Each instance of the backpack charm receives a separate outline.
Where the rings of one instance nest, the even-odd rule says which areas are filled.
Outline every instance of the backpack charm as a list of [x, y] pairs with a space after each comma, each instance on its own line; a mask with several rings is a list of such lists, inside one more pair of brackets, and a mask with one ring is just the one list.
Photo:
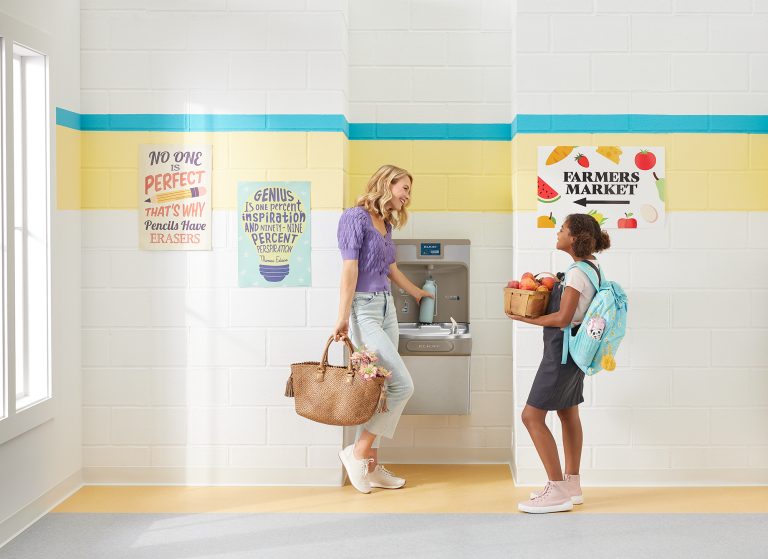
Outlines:
[[605, 352], [602, 357], [600, 363], [602, 368], [607, 371], [611, 371], [615, 370], [616, 364], [615, 358], [613, 356], [610, 345], [608, 345]]
[[606, 324], [604, 319], [600, 316], [594, 316], [590, 318], [587, 324], [587, 332], [590, 337], [595, 340], [600, 340], [602, 336], [605, 329]]

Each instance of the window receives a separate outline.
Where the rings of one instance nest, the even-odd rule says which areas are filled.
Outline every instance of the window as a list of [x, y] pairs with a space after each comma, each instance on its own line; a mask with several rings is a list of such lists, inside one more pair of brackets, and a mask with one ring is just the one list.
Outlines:
[[14, 43], [13, 62], [13, 129], [14, 143], [13, 226], [13, 264], [14, 325], [8, 332], [13, 334], [14, 346], [16, 409], [22, 409], [48, 397], [50, 393], [48, 334], [48, 210], [49, 174], [48, 105], [46, 57]]
[[0, 353], [3, 375], [0, 385], [0, 443], [48, 419], [41, 411], [51, 399], [49, 260], [50, 184], [51, 161], [50, 146], [50, 109], [48, 85], [48, 59], [46, 55], [6, 36], [0, 39], [2, 86], [0, 121], [2, 128], [2, 199], [0, 217], [3, 245], [2, 262], [3, 314]]

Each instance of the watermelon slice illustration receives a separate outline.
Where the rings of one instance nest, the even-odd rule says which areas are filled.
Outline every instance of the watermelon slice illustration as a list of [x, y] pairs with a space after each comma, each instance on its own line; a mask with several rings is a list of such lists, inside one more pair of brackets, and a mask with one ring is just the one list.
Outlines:
[[538, 201], [545, 203], [551, 203], [556, 201], [560, 199], [560, 195], [549, 185], [540, 177], [538, 177]]

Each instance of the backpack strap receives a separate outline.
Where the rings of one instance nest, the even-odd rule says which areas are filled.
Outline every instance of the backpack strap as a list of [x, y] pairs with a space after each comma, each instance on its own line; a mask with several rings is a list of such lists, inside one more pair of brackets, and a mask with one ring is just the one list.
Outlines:
[[[597, 291], [599, 291], [602, 280], [600, 271], [598, 267], [589, 261], [583, 260], [585, 261], [577, 261], [573, 263], [567, 268], [566, 273], [573, 268], [577, 268], [585, 273]], [[561, 364], [566, 364], [569, 350], [569, 341], [572, 335], [572, 327], [570, 323], [562, 329], [563, 333], [563, 346]]]
[[599, 290], [602, 282], [602, 278], [600, 270], [596, 265], [589, 261], [585, 260], [575, 262], [569, 266], [568, 271], [572, 268], [577, 268], [586, 274], [592, 283], [596, 290]]
[[563, 334], [563, 345], [561, 360], [561, 364], [566, 364], [568, 356], [569, 348], [569, 341], [571, 337], [571, 324], [569, 323], [566, 327], [562, 328]]

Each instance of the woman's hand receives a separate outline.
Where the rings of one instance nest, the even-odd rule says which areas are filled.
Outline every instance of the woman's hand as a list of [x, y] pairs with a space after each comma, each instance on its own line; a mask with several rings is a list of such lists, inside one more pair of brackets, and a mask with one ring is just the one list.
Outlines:
[[419, 305], [421, 300], [424, 297], [429, 297], [434, 299], [434, 294], [421, 289], [419, 289], [417, 293], [414, 297]]
[[334, 328], [334, 340], [337, 342], [344, 339], [348, 338], [349, 330], [349, 319], [339, 319]]

